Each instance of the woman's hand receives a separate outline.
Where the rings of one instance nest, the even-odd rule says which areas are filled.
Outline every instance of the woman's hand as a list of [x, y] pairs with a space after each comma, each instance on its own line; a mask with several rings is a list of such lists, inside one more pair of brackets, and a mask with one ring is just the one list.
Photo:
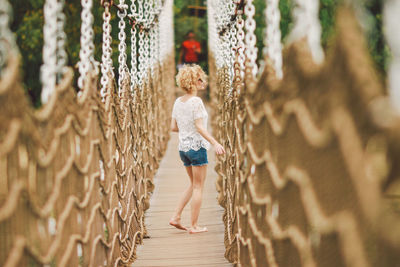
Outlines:
[[220, 155], [225, 154], [225, 151], [222, 145], [218, 143], [217, 142], [214, 146], [214, 147], [216, 154]]
[[213, 145], [215, 150], [216, 154], [220, 155], [225, 154], [225, 151], [222, 145], [215, 140], [208, 132], [206, 128], [203, 127], [203, 119], [201, 118], [195, 120], [195, 125], [197, 130], [200, 134], [202, 136]]

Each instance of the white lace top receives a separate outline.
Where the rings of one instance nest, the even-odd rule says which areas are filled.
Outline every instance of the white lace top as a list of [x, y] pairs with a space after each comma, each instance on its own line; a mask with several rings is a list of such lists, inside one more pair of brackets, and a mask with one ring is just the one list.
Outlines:
[[203, 117], [203, 125], [206, 130], [207, 126], [208, 115], [203, 103], [200, 97], [195, 96], [190, 98], [185, 102], [181, 102], [181, 97], [177, 98], [174, 104], [172, 113], [172, 117], [176, 120], [179, 131], [179, 150], [186, 152], [192, 149], [196, 151], [202, 147], [208, 150], [210, 146], [209, 142], [197, 132], [195, 125], [195, 120]]

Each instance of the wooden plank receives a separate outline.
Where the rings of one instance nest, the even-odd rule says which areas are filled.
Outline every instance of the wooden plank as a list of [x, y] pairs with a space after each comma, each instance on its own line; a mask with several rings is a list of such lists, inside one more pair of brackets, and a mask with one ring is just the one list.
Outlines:
[[[177, 134], [172, 134], [166, 153], [154, 181], [156, 186], [154, 193], [150, 201], [150, 208], [146, 213], [146, 224], [150, 238], [144, 240], [144, 244], [137, 249], [137, 259], [132, 266], [191, 266], [208, 266], [216, 267], [233, 266], [224, 257], [225, 248], [224, 245], [224, 228], [222, 220], [223, 210], [217, 203], [217, 193], [215, 187], [215, 183], [217, 176], [214, 170], [215, 162], [214, 150], [210, 150], [208, 153], [209, 160], [203, 198], [202, 206], [199, 219], [199, 225], [207, 227], [209, 231], [206, 233], [192, 235], [169, 226], [168, 222], [182, 193], [189, 183], [189, 179], [181, 161], [180, 160], [177, 148], [178, 141]], [[183, 225], [190, 226], [190, 202], [182, 214], [182, 221]]]

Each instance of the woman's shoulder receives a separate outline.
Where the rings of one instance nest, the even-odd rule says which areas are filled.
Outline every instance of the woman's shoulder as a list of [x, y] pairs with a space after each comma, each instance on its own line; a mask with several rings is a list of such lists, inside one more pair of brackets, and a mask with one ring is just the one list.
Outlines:
[[174, 102], [174, 104], [177, 104], [181, 98], [181, 96], [179, 97], [177, 97]]
[[193, 101], [197, 102], [201, 102], [202, 103], [203, 102], [201, 98], [202, 97], [197, 96], [193, 96]]
[[181, 96], [176, 99], [174, 105], [182, 105], [187, 106], [187, 103], [190, 107], [192, 105], [196, 105], [203, 104], [203, 102], [201, 98], [197, 96], [193, 96], [187, 99], [186, 97], [186, 99]]

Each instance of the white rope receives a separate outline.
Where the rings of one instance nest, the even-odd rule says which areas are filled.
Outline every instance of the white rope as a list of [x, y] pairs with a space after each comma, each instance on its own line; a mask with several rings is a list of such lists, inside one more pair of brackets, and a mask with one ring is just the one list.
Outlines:
[[266, 0], [265, 18], [266, 20], [266, 29], [264, 41], [264, 47], [263, 51], [264, 57], [268, 57], [271, 62], [267, 62], [267, 64], [271, 64], [275, 71], [277, 78], [282, 79], [283, 75], [282, 66], [282, 47], [281, 42], [280, 19], [279, 0]]
[[12, 11], [11, 6], [8, 1], [4, 0], [0, 0], [0, 75], [2, 75], [3, 71], [7, 64], [9, 53], [10, 55], [10, 49], [17, 49], [17, 45], [16, 45], [14, 36], [9, 27], [10, 18], [12, 17]]
[[290, 34], [288, 38], [289, 43], [296, 41], [306, 36], [308, 43], [314, 62], [319, 64], [323, 62], [324, 58], [324, 53], [320, 43], [321, 31], [321, 27], [319, 19], [319, 0], [295, 0], [296, 4], [295, 8], [293, 9], [294, 27]]
[[93, 0], [81, 0], [82, 7], [82, 11], [81, 16], [82, 21], [81, 28], [81, 36], [80, 41], [81, 47], [79, 55], [80, 55], [80, 61], [78, 64], [80, 76], [78, 79], [78, 86], [81, 90], [84, 85], [84, 81], [87, 75], [88, 71], [92, 69], [95, 63], [94, 60], [94, 35], [93, 26], [94, 18], [92, 12]]
[[389, 67], [388, 74], [388, 78], [389, 92], [391, 101], [399, 114], [400, 112], [400, 32], [398, 27], [400, 24], [400, 1], [396, 0], [386, 0], [384, 8], [384, 22], [385, 34], [387, 42], [391, 50], [392, 54], [392, 59]]

